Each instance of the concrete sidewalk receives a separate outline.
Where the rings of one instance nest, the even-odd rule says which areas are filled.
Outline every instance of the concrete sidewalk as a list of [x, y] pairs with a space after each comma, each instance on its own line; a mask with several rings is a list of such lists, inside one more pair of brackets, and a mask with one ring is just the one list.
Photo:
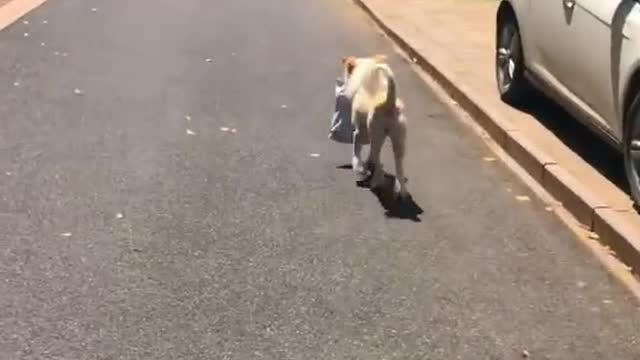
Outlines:
[[[618, 155], [596, 141], [580, 139], [585, 137], [596, 140], [589, 132], [575, 130], [582, 126], [558, 109], [548, 110], [549, 104], [523, 112], [510, 107], [499, 99], [494, 77], [495, 15], [499, 2], [471, 0], [419, 0], [403, 1], [401, 5], [384, 0], [357, 0], [405, 50], [414, 55], [421, 64], [491, 135], [520, 165], [564, 205], [580, 222], [599, 235], [602, 241], [613, 248], [624, 261], [632, 265], [640, 265], [640, 246], [633, 241], [640, 238], [640, 219], [629, 196], [622, 188], [627, 185], [618, 172], [622, 172], [622, 162], [618, 163]], [[566, 127], [563, 137], [556, 128]], [[584, 153], [592, 153], [592, 158], [587, 160]], [[586, 142], [588, 146], [575, 143]]]
[[21, 17], [25, 14], [43, 4], [47, 0], [0, 0], [0, 7], [2, 11], [0, 11], [0, 30], [1, 30], [13, 23], [17, 19]]

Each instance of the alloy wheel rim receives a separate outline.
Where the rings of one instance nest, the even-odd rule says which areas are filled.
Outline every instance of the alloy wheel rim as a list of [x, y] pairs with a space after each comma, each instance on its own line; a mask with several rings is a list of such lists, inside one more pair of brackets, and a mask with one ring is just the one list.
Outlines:
[[636, 187], [640, 189], [640, 119], [636, 119], [633, 130], [631, 133], [631, 137], [629, 147], [630, 164], [632, 169], [633, 180], [636, 182]]
[[517, 36], [512, 28], [506, 28], [503, 33], [499, 48], [497, 50], [497, 63], [499, 79], [502, 90], [506, 92], [511, 85], [515, 76], [516, 66], [516, 61], [518, 41]]

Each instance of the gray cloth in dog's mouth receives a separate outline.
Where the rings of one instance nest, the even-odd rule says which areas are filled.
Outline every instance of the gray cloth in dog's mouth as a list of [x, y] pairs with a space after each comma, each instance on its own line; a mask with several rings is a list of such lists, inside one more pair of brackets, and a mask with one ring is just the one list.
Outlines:
[[328, 138], [339, 143], [349, 144], [353, 143], [353, 135], [354, 129], [351, 120], [351, 102], [345, 93], [345, 82], [341, 79], [336, 79], [335, 96], [335, 110], [332, 118], [330, 131]]

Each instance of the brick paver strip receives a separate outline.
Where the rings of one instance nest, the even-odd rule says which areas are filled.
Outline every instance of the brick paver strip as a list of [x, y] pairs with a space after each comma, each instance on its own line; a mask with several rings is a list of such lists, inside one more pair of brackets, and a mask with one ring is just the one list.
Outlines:
[[633, 210], [631, 201], [627, 195], [589, 165], [533, 117], [507, 106], [499, 99], [494, 78], [495, 17], [498, 1], [450, 0], [409, 0], [405, 1], [373, 0], [355, 0], [396, 42], [445, 88], [448, 93], [491, 135], [496, 142], [570, 211], [580, 221], [594, 231], [598, 232], [603, 242], [611, 246], [614, 251], [624, 253], [618, 255], [635, 269], [640, 269], [640, 247], [635, 241], [640, 240], [640, 216]]

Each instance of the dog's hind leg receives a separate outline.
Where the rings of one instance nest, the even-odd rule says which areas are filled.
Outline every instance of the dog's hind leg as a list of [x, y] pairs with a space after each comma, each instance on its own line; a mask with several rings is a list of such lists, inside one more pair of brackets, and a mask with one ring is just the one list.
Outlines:
[[362, 176], [366, 175], [366, 169], [362, 160], [362, 146], [368, 142], [368, 135], [366, 132], [366, 124], [364, 124], [362, 119], [363, 115], [359, 113], [354, 111], [352, 114], [352, 122], [354, 126], [353, 141], [353, 145], [352, 166], [353, 170], [357, 175]]
[[398, 184], [399, 190], [398, 195], [403, 199], [407, 198], [409, 194], [406, 183], [407, 183], [407, 179], [405, 175], [404, 166], [404, 161], [406, 150], [407, 133], [405, 121], [399, 121], [392, 129], [389, 135], [391, 139], [396, 169], [396, 183]]
[[369, 121], [369, 132], [371, 143], [369, 155], [365, 165], [369, 168], [371, 168], [372, 174], [370, 185], [371, 189], [375, 189], [384, 186], [385, 181], [383, 167], [381, 161], [381, 153], [384, 142], [386, 138], [385, 124], [380, 121]]
[[352, 167], [354, 172], [360, 176], [364, 176], [366, 171], [365, 167], [362, 161], [361, 155], [362, 151], [363, 136], [362, 132], [356, 129], [353, 134], [353, 146]]

